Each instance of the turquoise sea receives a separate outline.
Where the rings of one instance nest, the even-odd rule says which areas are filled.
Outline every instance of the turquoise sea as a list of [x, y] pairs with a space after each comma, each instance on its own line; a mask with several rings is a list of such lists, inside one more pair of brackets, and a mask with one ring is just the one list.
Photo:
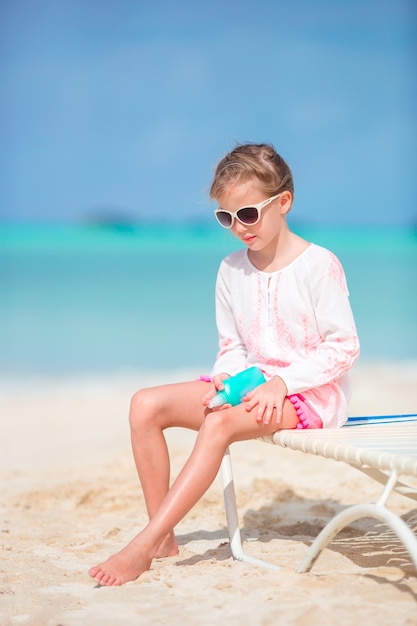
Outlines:
[[[230, 234], [211, 224], [146, 224], [130, 228], [80, 225], [68, 226], [46, 225], [0, 225], [0, 375], [9, 376], [99, 373], [127, 370], [154, 370], [178, 368], [209, 368], [216, 354], [217, 342], [214, 315], [214, 288], [217, 268], [222, 257], [239, 245]], [[292, 227], [296, 232], [308, 239], [331, 249], [344, 264], [362, 348], [361, 360], [400, 360], [417, 358], [417, 232], [407, 229]]]

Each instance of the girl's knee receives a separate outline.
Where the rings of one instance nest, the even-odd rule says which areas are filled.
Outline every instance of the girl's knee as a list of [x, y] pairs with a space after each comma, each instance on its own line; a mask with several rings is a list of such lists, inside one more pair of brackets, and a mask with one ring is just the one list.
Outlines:
[[145, 388], [139, 390], [132, 396], [130, 405], [129, 420], [132, 429], [145, 424], [149, 421], [153, 421], [158, 411], [157, 395], [154, 390]]
[[228, 409], [222, 409], [208, 413], [202, 427], [204, 428], [210, 438], [218, 438], [227, 443], [231, 442], [232, 437], [234, 430], [234, 422]]

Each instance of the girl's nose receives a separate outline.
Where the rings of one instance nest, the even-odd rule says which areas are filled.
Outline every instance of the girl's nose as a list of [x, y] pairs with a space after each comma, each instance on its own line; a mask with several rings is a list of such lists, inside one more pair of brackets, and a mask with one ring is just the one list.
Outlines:
[[231, 229], [233, 233], [234, 234], [241, 235], [246, 232], [247, 229], [245, 225], [241, 224], [236, 218]]

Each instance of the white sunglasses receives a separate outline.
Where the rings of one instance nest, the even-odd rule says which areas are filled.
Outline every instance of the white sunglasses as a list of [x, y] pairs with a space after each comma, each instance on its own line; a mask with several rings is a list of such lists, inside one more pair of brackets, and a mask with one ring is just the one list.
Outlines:
[[255, 225], [260, 220], [262, 209], [279, 197], [282, 193], [279, 193], [259, 203], [239, 208], [236, 212], [230, 212], [219, 208], [214, 211], [215, 216], [220, 225], [225, 228], [232, 228], [235, 218], [244, 225]]

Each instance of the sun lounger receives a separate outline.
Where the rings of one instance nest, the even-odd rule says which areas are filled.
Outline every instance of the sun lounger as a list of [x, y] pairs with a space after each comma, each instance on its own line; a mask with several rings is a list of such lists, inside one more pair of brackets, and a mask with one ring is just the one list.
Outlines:
[[[341, 530], [358, 519], [369, 517], [374, 518], [386, 524], [397, 536], [407, 550], [417, 569], [417, 537], [402, 518], [386, 507], [388, 499], [394, 490], [417, 501], [417, 488], [403, 483], [400, 478], [417, 477], [417, 414], [407, 415], [360, 417], [349, 418], [347, 424], [340, 429], [300, 430], [279, 430], [272, 438], [272, 443], [284, 447], [344, 462], [358, 469], [384, 485], [382, 492], [376, 503], [366, 503], [349, 506], [330, 521], [313, 542], [297, 569], [300, 573], [309, 571], [320, 554]], [[271, 569], [279, 569], [278, 565], [255, 558], [245, 553], [242, 544], [237, 511], [230, 453], [229, 449], [223, 459], [221, 473], [231, 551], [235, 559], [267, 567]]]

